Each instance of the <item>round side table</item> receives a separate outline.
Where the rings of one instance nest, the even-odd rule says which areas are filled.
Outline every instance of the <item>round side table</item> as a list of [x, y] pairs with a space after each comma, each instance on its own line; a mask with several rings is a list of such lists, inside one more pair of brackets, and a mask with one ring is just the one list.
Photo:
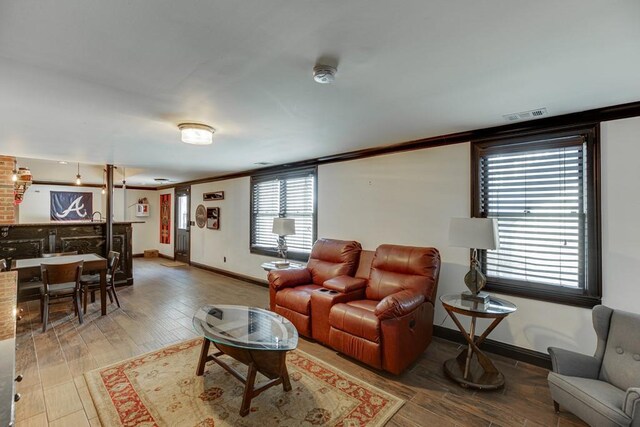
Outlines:
[[[447, 376], [458, 383], [463, 387], [482, 389], [496, 389], [504, 386], [504, 375], [499, 372], [488, 356], [479, 349], [480, 345], [502, 320], [510, 314], [516, 311], [517, 307], [512, 303], [503, 299], [491, 297], [487, 305], [462, 299], [460, 293], [440, 296], [441, 303], [464, 337], [469, 345], [455, 358], [447, 360], [444, 364], [444, 371]], [[494, 319], [487, 329], [478, 338], [474, 339], [476, 335], [476, 318], [485, 318]], [[455, 314], [471, 317], [471, 324], [468, 333]], [[476, 356], [477, 362], [472, 356]]]
[[273, 262], [266, 262], [261, 264], [261, 266], [264, 270], [268, 272], [274, 270], [279, 270], [300, 269], [305, 267], [305, 265], [303, 264], [291, 262], [290, 262], [289, 266], [283, 267], [279, 267]]

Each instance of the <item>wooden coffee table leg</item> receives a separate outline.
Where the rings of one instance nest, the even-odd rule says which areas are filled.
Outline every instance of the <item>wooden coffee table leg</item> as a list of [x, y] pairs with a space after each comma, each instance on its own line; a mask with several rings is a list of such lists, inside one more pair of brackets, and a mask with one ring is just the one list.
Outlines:
[[282, 377], [283, 390], [286, 392], [291, 391], [292, 387], [290, 381], [288, 372], [286, 364], [286, 352], [282, 352], [282, 370], [281, 379]]
[[249, 414], [251, 401], [254, 395], [254, 386], [257, 370], [253, 362], [248, 365], [248, 370], [243, 398], [243, 399], [240, 411], [240, 415], [244, 417]]
[[208, 360], [208, 354], [210, 346], [210, 341], [204, 337], [202, 345], [200, 357], [197, 368], [196, 373], [197, 376], [202, 376], [204, 373], [205, 365]]

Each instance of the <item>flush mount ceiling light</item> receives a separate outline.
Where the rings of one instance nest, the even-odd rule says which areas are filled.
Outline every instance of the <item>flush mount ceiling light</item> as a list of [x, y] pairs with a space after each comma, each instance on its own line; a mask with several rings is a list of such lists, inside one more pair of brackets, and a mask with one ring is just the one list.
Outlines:
[[181, 131], [181, 138], [182, 142], [195, 145], [208, 145], [213, 143], [213, 134], [216, 130], [212, 127], [207, 125], [194, 123], [183, 123], [178, 125], [178, 127]]
[[329, 84], [335, 82], [335, 74], [338, 70], [334, 67], [326, 65], [316, 65], [313, 69], [313, 75], [314, 79], [317, 83], [324, 84]]

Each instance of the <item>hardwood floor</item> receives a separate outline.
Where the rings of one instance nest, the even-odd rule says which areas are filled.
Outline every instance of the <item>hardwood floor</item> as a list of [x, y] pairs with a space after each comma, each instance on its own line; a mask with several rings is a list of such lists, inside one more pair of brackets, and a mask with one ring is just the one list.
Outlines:
[[[17, 372], [23, 374], [24, 379], [17, 387], [23, 398], [16, 404], [17, 426], [100, 426], [99, 421], [83, 376], [84, 372], [196, 336], [191, 329], [191, 317], [196, 308], [207, 302], [244, 304], [261, 307], [268, 307], [268, 289], [191, 267], [170, 268], [159, 265], [160, 260], [135, 258], [134, 263], [135, 286], [117, 289], [123, 309], [108, 305], [108, 316], [99, 316], [99, 301], [90, 305], [83, 326], [72, 315], [72, 306], [54, 306], [50, 315], [51, 326], [45, 334], [41, 332], [37, 301], [21, 305], [26, 315], [18, 324]], [[546, 370], [498, 356], [490, 355], [507, 378], [506, 388], [497, 391], [479, 392], [461, 388], [444, 377], [441, 362], [459, 353], [459, 344], [436, 339], [418, 362], [401, 376], [397, 377], [370, 369], [314, 342], [300, 339], [299, 348], [349, 373], [408, 401], [387, 425], [392, 426], [579, 426], [585, 425], [569, 413], [555, 414], [546, 383]]]

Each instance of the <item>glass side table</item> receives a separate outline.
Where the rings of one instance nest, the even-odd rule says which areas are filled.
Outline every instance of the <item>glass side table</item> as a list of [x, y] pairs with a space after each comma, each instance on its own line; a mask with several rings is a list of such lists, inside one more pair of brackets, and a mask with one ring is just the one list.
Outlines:
[[[447, 376], [458, 383], [463, 387], [482, 389], [496, 389], [504, 386], [504, 375], [500, 373], [488, 356], [479, 349], [480, 345], [502, 320], [510, 314], [516, 311], [517, 307], [511, 302], [492, 296], [487, 304], [483, 304], [462, 299], [460, 293], [440, 296], [441, 303], [464, 337], [469, 345], [455, 358], [447, 360], [444, 364], [444, 371]], [[476, 340], [476, 318], [483, 318], [494, 319], [487, 329]], [[471, 324], [468, 333], [455, 314], [471, 317]], [[477, 362], [472, 358], [475, 354]]]

